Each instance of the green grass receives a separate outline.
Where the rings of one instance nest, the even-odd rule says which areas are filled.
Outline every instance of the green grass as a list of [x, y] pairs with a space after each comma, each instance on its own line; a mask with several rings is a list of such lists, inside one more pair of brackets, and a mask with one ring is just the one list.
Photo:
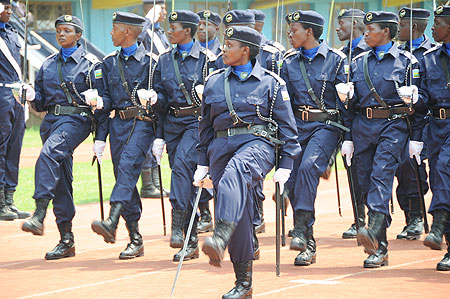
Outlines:
[[23, 148], [32, 148], [39, 147], [39, 149], [42, 145], [42, 143], [39, 132], [39, 126], [32, 126], [31, 128], [27, 128], [25, 131], [23, 142]]

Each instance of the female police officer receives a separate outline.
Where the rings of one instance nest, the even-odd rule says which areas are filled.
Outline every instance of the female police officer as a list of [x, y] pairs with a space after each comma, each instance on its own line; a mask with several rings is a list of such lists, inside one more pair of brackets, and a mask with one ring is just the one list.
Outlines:
[[198, 146], [199, 154], [199, 165], [194, 176], [194, 184], [199, 185], [209, 170], [217, 194], [216, 219], [214, 235], [206, 239], [202, 249], [210, 258], [210, 264], [220, 266], [227, 244], [237, 280], [235, 287], [222, 298], [245, 298], [252, 293], [253, 228], [252, 230], [253, 204], [252, 188], [271, 170], [275, 163], [274, 146], [281, 143], [279, 168], [274, 175], [274, 180], [282, 185], [288, 179], [293, 163], [293, 159], [300, 153], [300, 147], [296, 141], [297, 133], [294, 119], [284, 81], [273, 73], [262, 68], [255, 58], [259, 51], [261, 35], [253, 29], [240, 26], [227, 28], [225, 36], [224, 61], [229, 66], [212, 74], [206, 84], [202, 109], [202, 118], [199, 126], [200, 142]]
[[93, 119], [89, 99], [81, 94], [91, 88], [102, 90], [102, 74], [99, 60], [93, 55], [89, 53], [78, 43], [82, 34], [82, 23], [76, 16], [65, 15], [58, 18], [55, 23], [57, 41], [62, 47], [60, 52], [49, 57], [43, 64], [37, 75], [35, 82], [36, 93], [34, 98], [32, 87], [26, 85], [27, 99], [35, 111], [48, 111], [40, 127], [40, 133], [43, 143], [43, 147], [35, 167], [35, 192], [33, 196], [36, 202], [36, 209], [33, 216], [23, 224], [22, 230], [38, 235], [43, 235], [43, 224], [49, 202], [53, 200], [54, 211], [61, 239], [58, 245], [51, 251], [46, 254], [45, 259], [57, 259], [75, 255], [74, 239], [72, 231], [72, 220], [75, 214], [72, 191], [72, 169], [73, 161], [72, 154], [76, 147], [87, 138], [91, 131]]

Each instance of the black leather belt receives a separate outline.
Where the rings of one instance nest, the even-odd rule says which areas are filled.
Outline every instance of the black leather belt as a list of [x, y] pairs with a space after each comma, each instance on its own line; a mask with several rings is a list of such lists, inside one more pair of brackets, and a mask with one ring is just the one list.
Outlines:
[[432, 110], [432, 114], [434, 118], [443, 120], [444, 119], [449, 119], [450, 117], [450, 108], [433, 108]]
[[178, 117], [191, 116], [200, 117], [201, 115], [201, 107], [194, 106], [191, 106], [187, 107], [181, 107], [177, 108], [173, 107], [170, 107], [169, 114], [170, 114], [178, 118]]
[[216, 138], [227, 137], [229, 137], [237, 135], [250, 134], [263, 137], [276, 144], [284, 145], [284, 141], [279, 140], [275, 138], [275, 136], [276, 132], [271, 132], [266, 125], [250, 125], [252, 126], [239, 127], [235, 127], [227, 129], [228, 130], [216, 131], [215, 134]]
[[124, 109], [116, 109], [116, 114], [120, 119], [124, 120], [133, 119], [135, 118], [139, 120], [145, 121], [149, 121], [150, 122], [155, 120], [151, 117], [147, 115], [146, 116], [147, 112], [144, 108], [134, 107], [128, 107]]
[[48, 114], [52, 114], [57, 116], [60, 115], [65, 115], [78, 114], [82, 116], [87, 116], [92, 114], [91, 108], [89, 107], [82, 107], [64, 106], [57, 104], [58, 105], [51, 106], [47, 109]]
[[321, 122], [332, 121], [337, 122], [338, 120], [338, 114], [336, 110], [331, 110], [335, 112], [335, 114], [329, 114], [320, 110], [315, 108], [311, 109], [308, 108], [306, 109], [299, 107], [295, 108], [294, 109], [294, 115], [299, 118], [303, 121], [308, 122], [316, 122], [314, 121]]
[[387, 109], [386, 109], [379, 107], [368, 107], [366, 108], [361, 108], [360, 113], [361, 111], [361, 115], [363, 115], [369, 119], [393, 119], [400, 118], [414, 114], [414, 109], [411, 109], [407, 107], [391, 107]]

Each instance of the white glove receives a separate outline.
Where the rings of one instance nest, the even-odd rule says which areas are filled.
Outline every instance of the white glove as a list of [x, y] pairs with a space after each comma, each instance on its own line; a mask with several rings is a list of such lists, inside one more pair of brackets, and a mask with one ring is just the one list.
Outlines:
[[412, 86], [403, 86], [398, 89], [398, 94], [405, 104], [409, 105], [411, 102], [411, 97], [412, 99], [412, 104], [416, 104], [418, 100], [418, 87], [414, 85], [410, 85]]
[[200, 100], [201, 101], [202, 101], [204, 89], [204, 85], [197, 85], [196, 87], [195, 85], [195, 90]]
[[273, 176], [273, 179], [274, 183], [279, 183], [280, 187], [280, 195], [283, 194], [284, 188], [284, 184], [286, 183], [290, 176], [291, 171], [290, 169], [280, 168], [276, 170]]
[[136, 91], [138, 92], [137, 93], [142, 105], [145, 106], [146, 106], [146, 102], [150, 101], [150, 105], [154, 105], [157, 101], [157, 93], [152, 89], [148, 90], [144, 89], [140, 89]]
[[161, 164], [161, 160], [165, 143], [164, 139], [158, 138], [157, 138], [153, 141], [152, 152], [156, 159], [159, 166]]
[[194, 174], [194, 180], [193, 185], [199, 187], [203, 187], [202, 183], [206, 176], [209, 170], [209, 167], [207, 166], [197, 165], [197, 168]]
[[35, 97], [35, 91], [32, 86], [31, 86], [28, 84], [23, 84], [20, 89], [19, 94], [22, 99], [23, 90], [25, 90], [25, 96], [27, 101], [34, 101]]
[[415, 157], [419, 166], [421, 164], [421, 160], [420, 155], [423, 149], [424, 143], [422, 142], [410, 140], [409, 143], [409, 152], [410, 158], [411, 158]]
[[343, 142], [341, 150], [341, 155], [346, 157], [347, 166], [351, 166], [351, 161], [353, 156], [354, 150], [354, 146], [353, 141], [347, 141], [347, 140]]
[[95, 106], [98, 109], [102, 109], [103, 107], [103, 102], [102, 98], [98, 95], [98, 90], [96, 89], [89, 89], [81, 93], [85, 96], [86, 103], [91, 106]]
[[342, 102], [344, 103], [347, 99], [347, 96], [349, 99], [353, 98], [354, 94], [354, 87], [353, 82], [350, 82], [346, 83], [340, 83], [335, 86], [336, 90], [341, 101]]
[[103, 153], [107, 142], [99, 140], [95, 140], [93, 147], [93, 151], [95, 156], [96, 156], [99, 163], [100, 164], [102, 163], [102, 159]]
[[4, 5], [0, 3], [0, 15], [4, 10]]

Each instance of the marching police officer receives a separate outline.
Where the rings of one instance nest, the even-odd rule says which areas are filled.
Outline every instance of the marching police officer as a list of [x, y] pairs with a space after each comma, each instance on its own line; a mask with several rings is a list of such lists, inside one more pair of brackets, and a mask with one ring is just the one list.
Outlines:
[[[170, 48], [170, 44], [161, 25], [166, 19], [167, 15], [165, 0], [143, 0], [143, 5], [146, 21], [142, 31], [138, 38], [138, 40], [142, 42], [146, 50], [158, 55], [165, 52]], [[140, 191], [141, 198], [160, 198], [160, 181], [156, 159], [151, 152], [151, 148], [145, 159], [141, 176], [142, 185]], [[169, 194], [168, 190], [163, 189], [163, 196], [167, 197]]]
[[272, 40], [268, 40], [262, 32], [264, 26], [266, 15], [263, 11], [256, 9], [246, 9], [249, 11], [254, 15], [255, 19], [255, 25], [254, 29], [260, 33], [261, 33], [262, 37], [262, 39], [261, 44], [264, 45], [268, 44], [269, 45], [276, 48], [283, 53], [285, 52], [285, 49], [283, 45], [278, 42]]
[[[186, 10], [176, 10], [169, 15], [170, 30], [168, 32], [170, 42], [176, 46], [170, 51], [162, 54], [159, 58], [154, 77], [154, 89], [158, 94], [157, 110], [162, 113], [162, 129], [157, 132], [157, 137], [154, 142], [152, 150], [158, 161], [161, 157], [166, 144], [169, 159], [169, 163], [172, 171], [171, 176], [170, 201], [172, 205], [172, 233], [170, 243], [171, 248], [182, 248], [185, 234], [187, 230], [196, 192], [195, 188], [192, 184], [192, 178], [197, 162], [198, 153], [195, 149], [198, 139], [198, 125], [200, 113], [200, 99], [198, 95], [201, 91], [206, 77], [215, 61], [215, 56], [212, 52], [201, 47], [199, 43], [193, 39], [196, 33], [200, 19], [197, 14]], [[185, 260], [198, 258], [199, 254], [197, 231], [198, 214], [190, 236], [185, 236], [189, 241]], [[204, 189], [201, 201], [208, 201], [212, 196]], [[181, 254], [181, 250], [174, 256], [173, 261], [179, 261]]]
[[[362, 244], [369, 256], [364, 262], [364, 268], [376, 268], [388, 264], [388, 258], [386, 228], [390, 225], [389, 202], [392, 194], [393, 180], [396, 168], [399, 164], [402, 153], [408, 139], [408, 116], [412, 115], [411, 120], [413, 124], [411, 140], [420, 142], [421, 138], [420, 122], [410, 105], [418, 101], [418, 85], [420, 77], [420, 70], [417, 60], [407, 52], [398, 49], [392, 41], [398, 30], [398, 16], [392, 12], [374, 11], [366, 14], [363, 21], [366, 25], [365, 39], [367, 44], [371, 49], [354, 58], [350, 66], [351, 82], [347, 86], [352, 86], [346, 94], [352, 99], [349, 104], [350, 117], [345, 120], [347, 126], [351, 127], [351, 133], [346, 134], [341, 152], [347, 159], [349, 165], [354, 152], [360, 186], [363, 196], [367, 201], [369, 219], [367, 228], [360, 228], [357, 234], [358, 241]], [[414, 154], [420, 153], [420, 149], [410, 142], [409, 147]], [[412, 79], [410, 73], [414, 74]]]
[[3, 83], [0, 89], [0, 100], [1, 98], [0, 112], [2, 116], [0, 120], [0, 216], [0, 220], [4, 220], [23, 219], [29, 217], [29, 213], [18, 210], [14, 204], [13, 197], [18, 181], [20, 155], [25, 128], [25, 123], [24, 108], [21, 104], [19, 99], [16, 100], [12, 93], [12, 89], [3, 85], [17, 83], [22, 79], [22, 72], [20, 68], [20, 44], [18, 38], [17, 33], [9, 23], [12, 12], [11, 0], [0, 0], [1, 7], [0, 13], [0, 83]]
[[101, 158], [105, 145], [106, 138], [109, 132], [111, 152], [116, 182], [110, 197], [110, 208], [109, 217], [104, 221], [93, 221], [91, 226], [93, 231], [102, 236], [107, 243], [115, 243], [115, 237], [120, 215], [125, 219], [130, 241], [125, 250], [120, 253], [119, 259], [130, 259], [144, 255], [144, 249], [142, 237], [139, 232], [138, 224], [142, 211], [142, 204], [136, 185], [143, 166], [144, 160], [154, 138], [153, 122], [155, 118], [151, 112], [150, 105], [156, 103], [156, 94], [148, 90], [150, 77], [149, 70], [150, 59], [155, 59], [157, 55], [145, 51], [143, 43], [137, 43], [137, 39], [142, 30], [145, 19], [132, 13], [124, 12], [115, 12], [112, 17], [113, 27], [111, 33], [113, 45], [122, 48], [106, 56], [103, 60], [103, 81], [106, 88], [102, 94], [104, 105], [103, 113], [107, 115], [114, 110], [115, 114], [107, 128], [108, 119], [102, 119], [98, 133], [95, 138], [94, 151], [97, 158]]
[[[416, 179], [414, 161], [409, 158], [409, 150], [406, 146], [402, 155], [402, 160], [396, 171], [396, 176], [398, 180], [398, 185], [396, 191], [397, 199], [401, 208], [405, 212], [406, 225], [401, 233], [397, 235], [397, 239], [402, 239], [415, 240], [419, 239], [423, 229], [423, 218], [420, 203], [420, 198], [418, 192]], [[416, 8], [412, 9], [405, 7], [400, 9], [398, 14], [400, 19], [399, 28], [398, 39], [405, 43], [398, 48], [411, 52], [410, 48], [411, 44], [410, 35], [412, 29], [412, 52], [419, 62], [422, 59], [424, 52], [428, 50], [434, 46], [424, 32], [427, 26], [430, 14], [429, 10]], [[419, 167], [422, 188], [425, 195], [428, 190], [427, 175], [425, 162], [421, 162]], [[426, 147], [421, 152], [421, 160], [426, 159]], [[412, 26], [410, 23], [412, 13]], [[424, 127], [424, 134], [427, 132]]]
[[[203, 48], [207, 48], [217, 56], [221, 51], [221, 46], [220, 42], [217, 37], [219, 31], [219, 27], [221, 23], [221, 19], [220, 15], [214, 12], [207, 10], [204, 10], [197, 12], [200, 19], [197, 35], [198, 40], [200, 44]], [[208, 43], [208, 47], [206, 47], [206, 43]], [[206, 40], [208, 37], [208, 41]]]
[[276, 144], [280, 146], [278, 168], [274, 175], [274, 181], [283, 186], [290, 174], [294, 158], [298, 155], [301, 149], [296, 140], [297, 133], [288, 95], [284, 81], [273, 73], [263, 68], [256, 59], [259, 51], [261, 35], [252, 28], [237, 26], [226, 29], [223, 59], [229, 67], [213, 73], [207, 81], [202, 106], [202, 117], [199, 128], [200, 142], [198, 146], [199, 154], [198, 166], [194, 176], [194, 185], [202, 185], [202, 180], [209, 171], [214, 187], [217, 192], [216, 221], [214, 235], [206, 239], [202, 249], [209, 257], [211, 265], [220, 266], [227, 246], [236, 276], [235, 287], [221, 298], [250, 298], [252, 293], [253, 230], [252, 223], [254, 199], [252, 190], [274, 166], [276, 158], [274, 152]]
[[72, 231], [72, 220], [75, 214], [75, 208], [73, 200], [72, 185], [73, 152], [89, 135], [94, 125], [94, 119], [90, 105], [102, 105], [92, 94], [103, 90], [101, 64], [94, 55], [87, 52], [79, 42], [82, 35], [82, 24], [79, 18], [69, 15], [63, 15], [55, 20], [56, 39], [61, 46], [60, 52], [49, 57], [43, 64], [36, 77], [35, 84], [35, 96], [31, 86], [26, 86], [26, 98], [34, 109], [39, 112], [48, 111], [41, 124], [40, 131], [43, 146], [35, 167], [35, 191], [33, 197], [36, 202], [36, 209], [33, 216], [22, 225], [22, 230], [37, 235], [43, 235], [44, 229], [44, 220], [49, 202], [53, 201], [53, 209], [61, 239], [58, 245], [51, 251], [46, 254], [45, 258], [51, 260], [74, 256], [75, 252], [74, 237]]
[[423, 243], [430, 248], [440, 250], [443, 236], [445, 234], [448, 246], [447, 251], [444, 257], [437, 265], [437, 270], [450, 271], [450, 169], [449, 165], [450, 145], [450, 92], [449, 88], [450, 84], [449, 66], [450, 62], [450, 6], [438, 6], [434, 13], [434, 24], [432, 28], [434, 40], [442, 44], [435, 47], [424, 53], [423, 59], [424, 71], [425, 75], [422, 81], [422, 86], [428, 95], [427, 102], [431, 113], [427, 135], [427, 156], [429, 161], [430, 175], [430, 185], [433, 193], [432, 200], [429, 211], [433, 216], [433, 223], [429, 234]]
[[[338, 15], [338, 26], [336, 29], [337, 34], [340, 41], [349, 41], [347, 45], [340, 50], [348, 57], [349, 62], [355, 57], [369, 49], [369, 48], [365, 42], [364, 35], [365, 26], [363, 20], [365, 13], [358, 9], [342, 9]], [[361, 194], [361, 190], [356, 180], [353, 183], [357, 205], [359, 224], [360, 228], [365, 225], [365, 201]], [[355, 223], [353, 223], [348, 230], [342, 234], [342, 238], [347, 239], [357, 238], [356, 237], [357, 232]], [[353, 178], [358, 178], [355, 165], [349, 168], [352, 173]], [[352, 53], [350, 58], [350, 48]], [[351, 37], [354, 40], [350, 41]], [[351, 23], [353, 18], [353, 24]], [[352, 34], [352, 29], [353, 31], [353, 37]]]
[[295, 260], [295, 265], [306, 266], [316, 261], [316, 244], [313, 236], [314, 212], [314, 205], [320, 178], [326, 169], [329, 161], [337, 146], [340, 138], [342, 129], [340, 111], [345, 110], [336, 93], [335, 84], [345, 82], [346, 78], [345, 73], [347, 62], [346, 56], [338, 50], [330, 48], [320, 37], [323, 31], [324, 19], [318, 12], [297, 10], [291, 14], [289, 39], [291, 44], [298, 51], [293, 51], [286, 55], [283, 61], [281, 76], [286, 82], [292, 105], [299, 134], [298, 141], [304, 150], [294, 162], [293, 171], [286, 185], [294, 212], [294, 229], [292, 233], [293, 238], [289, 249], [301, 251]]

